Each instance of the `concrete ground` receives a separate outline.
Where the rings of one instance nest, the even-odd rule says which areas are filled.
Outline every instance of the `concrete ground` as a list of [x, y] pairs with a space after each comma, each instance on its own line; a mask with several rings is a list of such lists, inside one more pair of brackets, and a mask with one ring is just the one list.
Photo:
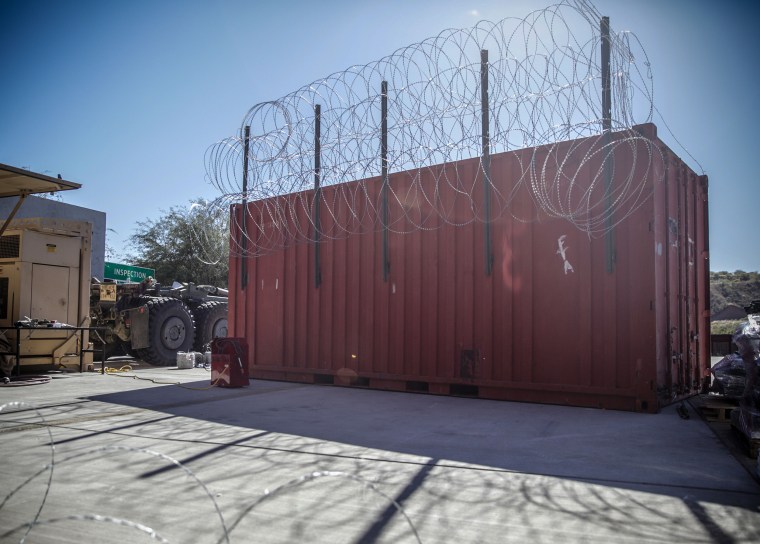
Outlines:
[[295, 543], [444, 542], [467, 543], [760, 542], [760, 485], [692, 408], [690, 420], [679, 419], [674, 405], [655, 415], [262, 381], [237, 389], [208, 388], [211, 379], [205, 369], [156, 368], [137, 363], [132, 371], [115, 374], [53, 374], [51, 382], [29, 387], [0, 387], [0, 454], [5, 462], [0, 478], [0, 542], [65, 542]]

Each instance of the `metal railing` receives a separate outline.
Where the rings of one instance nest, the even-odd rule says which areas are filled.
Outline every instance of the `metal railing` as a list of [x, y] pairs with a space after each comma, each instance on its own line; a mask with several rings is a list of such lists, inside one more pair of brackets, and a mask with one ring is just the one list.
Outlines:
[[[59, 327], [14, 325], [13, 327], [0, 327], [0, 331], [4, 332], [12, 330], [16, 330], [15, 337], [15, 351], [9, 351], [1, 354], [14, 356], [16, 363], [11, 375], [20, 375], [21, 369], [21, 360], [26, 359], [50, 357], [53, 360], [54, 354], [47, 355], [43, 353], [39, 354], [21, 354], [21, 331], [27, 331], [31, 332], [36, 331], [70, 331], [80, 336], [78, 353], [79, 357], [79, 371], [83, 373], [84, 361], [84, 353], [95, 353], [100, 352], [103, 369], [105, 368], [105, 344], [101, 343], [102, 347], [98, 349], [92, 348], [85, 348], [81, 338], [85, 330], [91, 332], [103, 332], [108, 329], [105, 327], [87, 327], [65, 326]], [[43, 340], [43, 338], [34, 339], [30, 336], [24, 340]]]

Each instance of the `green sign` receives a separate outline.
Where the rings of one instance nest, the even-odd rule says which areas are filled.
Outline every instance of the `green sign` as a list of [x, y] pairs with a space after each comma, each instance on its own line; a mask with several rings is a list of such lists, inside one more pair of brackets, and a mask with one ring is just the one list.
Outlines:
[[155, 277], [155, 270], [151, 269], [116, 263], [105, 262], [104, 273], [104, 279], [110, 279], [119, 281], [134, 282], [141, 282], [150, 276]]

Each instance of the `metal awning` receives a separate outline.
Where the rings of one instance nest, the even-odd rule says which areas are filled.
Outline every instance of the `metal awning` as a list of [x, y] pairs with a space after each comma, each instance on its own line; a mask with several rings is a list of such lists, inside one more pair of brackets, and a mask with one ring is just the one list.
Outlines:
[[26, 197], [31, 194], [48, 193], [81, 188], [81, 184], [52, 177], [18, 168], [0, 163], [0, 198], [18, 197], [18, 201], [0, 229], [0, 237], [5, 231]]
[[0, 198], [42, 193], [56, 192], [66, 190], [79, 189], [82, 184], [51, 177], [0, 163]]

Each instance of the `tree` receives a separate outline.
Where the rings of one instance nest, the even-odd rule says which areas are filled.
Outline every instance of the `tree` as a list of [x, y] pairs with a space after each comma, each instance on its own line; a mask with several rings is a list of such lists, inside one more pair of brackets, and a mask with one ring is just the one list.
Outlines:
[[155, 269], [157, 281], [168, 286], [174, 281], [189, 282], [227, 287], [229, 260], [229, 219], [228, 210], [209, 204], [202, 199], [192, 200], [188, 207], [173, 207], [166, 211], [162, 210], [162, 215], [157, 219], [148, 219], [138, 222], [135, 234], [130, 237], [130, 245], [136, 252], [127, 258], [133, 265]]
[[740, 270], [736, 270], [733, 274], [725, 271], [710, 273], [710, 289], [711, 299], [710, 303], [711, 313], [715, 314], [730, 304], [732, 304], [743, 307], [749, 304], [754, 300], [760, 300], [760, 274], [757, 272], [747, 272]]

